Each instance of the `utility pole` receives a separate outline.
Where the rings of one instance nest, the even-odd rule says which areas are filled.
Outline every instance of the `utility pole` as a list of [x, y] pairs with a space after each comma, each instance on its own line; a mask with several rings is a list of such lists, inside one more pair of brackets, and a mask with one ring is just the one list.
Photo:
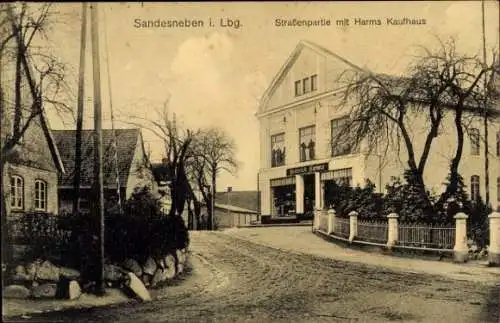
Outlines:
[[99, 222], [99, 237], [98, 258], [96, 280], [96, 293], [103, 296], [105, 292], [104, 279], [104, 231], [105, 227], [104, 218], [103, 174], [102, 155], [103, 157], [102, 132], [101, 97], [100, 70], [99, 30], [98, 25], [98, 19], [97, 2], [91, 5], [91, 26], [92, 46], [94, 93], [94, 189], [96, 201], [96, 217]]
[[[484, 72], [484, 103], [484, 127], [485, 147], [484, 151], [485, 161], [484, 167], [485, 175], [485, 201], [486, 205], [490, 205], [489, 173], [489, 161], [488, 132], [488, 119], [487, 96], [487, 76]], [[482, 0], [482, 24], [483, 46], [483, 61], [484, 67], [482, 68], [487, 68], [486, 57], [486, 48], [485, 25], [485, 0]]]
[[82, 4], [82, 14], [81, 37], [80, 52], [79, 73], [78, 94], [77, 111], [76, 134], [75, 159], [74, 178], [74, 188], [73, 211], [73, 215], [77, 215], [79, 209], [79, 205], [81, 165], [81, 152], [82, 138], [83, 116], [84, 99], [85, 69], [87, 22], [87, 5], [84, 1]]

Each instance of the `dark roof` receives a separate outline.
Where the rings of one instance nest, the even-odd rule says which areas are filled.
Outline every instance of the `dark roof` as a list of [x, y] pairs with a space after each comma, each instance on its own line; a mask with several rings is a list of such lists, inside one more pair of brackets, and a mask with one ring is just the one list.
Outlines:
[[[131, 166], [138, 141], [141, 135], [139, 129], [116, 129], [118, 165], [119, 173], [120, 186], [125, 188]], [[76, 137], [76, 130], [52, 130], [53, 135], [66, 170], [66, 174], [59, 176], [59, 185], [64, 186], [73, 186]], [[116, 171], [114, 155], [115, 154], [113, 130], [109, 129], [103, 129], [102, 135], [103, 151], [103, 168], [104, 186], [116, 186]], [[82, 155], [81, 178], [81, 186], [90, 186], [93, 181], [94, 150], [93, 145], [93, 130], [82, 130]]]
[[226, 192], [216, 192], [216, 203], [220, 204], [229, 205], [254, 211], [258, 211], [258, 191], [232, 191], [228, 193]]

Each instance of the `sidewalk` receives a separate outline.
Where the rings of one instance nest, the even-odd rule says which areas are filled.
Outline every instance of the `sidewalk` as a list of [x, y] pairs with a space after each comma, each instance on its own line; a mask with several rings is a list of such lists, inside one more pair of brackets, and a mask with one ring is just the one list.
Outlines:
[[497, 285], [500, 281], [500, 268], [488, 267], [486, 262], [473, 261], [463, 264], [457, 264], [448, 262], [424, 260], [415, 258], [407, 258], [397, 257], [371, 252], [346, 248], [331, 242], [326, 241], [320, 237], [313, 234], [310, 227], [263, 227], [261, 228], [243, 228], [226, 230], [222, 233], [238, 238], [279, 249], [284, 251], [303, 254], [308, 254], [343, 261], [361, 263], [372, 266], [378, 266], [394, 270], [443, 276], [448, 278]]

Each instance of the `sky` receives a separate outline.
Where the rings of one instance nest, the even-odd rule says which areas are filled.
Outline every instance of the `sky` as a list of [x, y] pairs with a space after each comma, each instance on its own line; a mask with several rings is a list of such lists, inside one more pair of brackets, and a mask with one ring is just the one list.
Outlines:
[[[259, 163], [259, 124], [255, 116], [261, 96], [300, 40], [309, 40], [329, 49], [356, 64], [381, 73], [402, 74], [420, 46], [435, 48], [439, 39], [455, 38], [458, 52], [482, 55], [481, 1], [343, 2], [193, 3], [104, 3], [98, 4], [104, 127], [110, 128], [110, 101], [117, 121], [114, 127], [130, 127], [128, 123], [118, 122], [131, 114], [155, 120], [155, 109], [167, 102], [169, 111], [174, 112], [184, 126], [194, 129], [213, 126], [221, 127], [235, 140], [240, 168], [236, 175], [222, 174], [216, 183], [220, 189], [230, 186], [235, 190], [255, 190]], [[73, 90], [73, 103], [76, 108], [76, 87], [80, 44], [81, 4], [53, 4], [56, 13], [54, 26], [47, 36], [51, 51], [67, 64], [68, 83]], [[206, 25], [201, 28], [135, 28], [135, 20], [169, 19], [202, 19]], [[498, 48], [499, 38], [498, 5], [496, 1], [486, 1], [485, 25], [488, 50]], [[402, 26], [368, 26], [352, 25], [355, 18], [384, 20], [392, 18], [426, 19], [426, 25]], [[84, 127], [92, 128], [92, 68], [89, 41], [87, 48]], [[276, 27], [275, 19], [331, 19], [331, 26], [295, 27]], [[151, 150], [153, 160], [161, 160], [163, 151], [162, 142], [151, 133], [144, 129], [146, 148]], [[53, 129], [74, 128], [74, 123], [70, 118], [62, 119], [54, 114], [49, 116]], [[220, 20], [239, 20], [240, 28], [218, 26]], [[351, 26], [336, 26], [336, 20], [350, 18]], [[111, 95], [107, 82], [109, 68]], [[214, 28], [208, 25], [209, 18], [215, 23]]]

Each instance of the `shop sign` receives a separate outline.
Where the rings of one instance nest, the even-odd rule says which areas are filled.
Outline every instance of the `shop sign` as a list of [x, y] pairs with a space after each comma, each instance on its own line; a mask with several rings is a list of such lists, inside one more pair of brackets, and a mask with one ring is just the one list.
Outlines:
[[310, 165], [306, 166], [288, 169], [287, 170], [287, 176], [290, 176], [304, 174], [318, 172], [320, 172], [328, 170], [328, 163], [324, 163], [322, 164]]

